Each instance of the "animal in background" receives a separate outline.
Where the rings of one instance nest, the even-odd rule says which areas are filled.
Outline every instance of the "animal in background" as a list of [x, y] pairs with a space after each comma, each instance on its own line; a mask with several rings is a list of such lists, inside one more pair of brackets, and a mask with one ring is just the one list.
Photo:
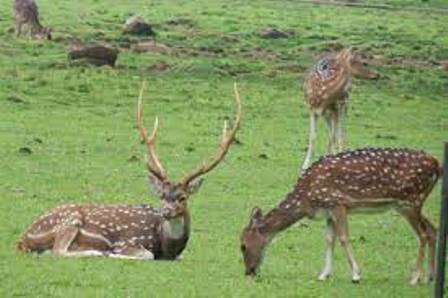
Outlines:
[[37, 3], [33, 0], [14, 0], [14, 8], [15, 30], [16, 36], [20, 36], [23, 32], [23, 27], [27, 25], [30, 36], [33, 38], [44, 40], [44, 39], [51, 40], [51, 28], [42, 26], [39, 20], [39, 16]]
[[352, 282], [359, 282], [361, 278], [361, 270], [355, 258], [350, 241], [347, 216], [352, 212], [378, 212], [393, 208], [406, 219], [416, 234], [419, 244], [415, 270], [411, 279], [412, 286], [416, 284], [422, 279], [422, 264], [427, 248], [429, 255], [429, 280], [433, 280], [435, 273], [435, 259], [436, 229], [427, 217], [422, 214], [423, 204], [439, 178], [441, 170], [437, 160], [426, 152], [407, 149], [379, 149], [367, 148], [353, 151], [347, 151], [325, 157], [311, 165], [298, 181], [293, 189], [279, 205], [264, 215], [259, 207], [253, 209], [249, 223], [243, 230], [241, 237], [241, 249], [245, 265], [246, 275], [255, 276], [259, 269], [266, 248], [275, 236], [303, 218], [314, 218], [319, 214], [324, 214], [327, 223], [326, 234], [325, 264], [319, 276], [319, 280], [325, 280], [332, 274], [333, 251], [337, 236], [346, 254], [352, 273]]
[[375, 79], [379, 77], [378, 73], [372, 71], [367, 68], [367, 64], [360, 55], [356, 53], [350, 48], [343, 50], [336, 54], [328, 54], [319, 59], [312, 69], [306, 74], [303, 87], [305, 100], [309, 107], [309, 135], [308, 146], [306, 156], [302, 166], [302, 173], [308, 168], [312, 161], [317, 134], [317, 120], [320, 115], [324, 116], [329, 132], [329, 139], [328, 152], [334, 154], [343, 150], [343, 144], [345, 136], [344, 125], [344, 121], [346, 117], [348, 100], [351, 86], [352, 77], [367, 79]]
[[149, 137], [143, 123], [143, 108], [141, 100], [143, 89], [140, 93], [137, 116], [140, 135], [147, 147], [149, 180], [162, 202], [162, 207], [158, 209], [153, 208], [147, 205], [135, 205], [119, 204], [113, 205], [73, 204], [63, 205], [50, 210], [35, 220], [23, 234], [17, 245], [18, 250], [24, 252], [39, 252], [49, 251], [56, 255], [72, 257], [91, 256], [105, 256], [130, 259], [163, 259], [172, 260], [177, 258], [185, 248], [189, 239], [190, 231], [190, 214], [188, 208], [188, 198], [199, 189], [202, 183], [201, 176], [214, 169], [226, 156], [240, 126], [241, 112], [241, 104], [237, 88], [235, 83], [234, 89], [237, 107], [236, 118], [232, 128], [228, 130], [225, 122], [220, 146], [218, 152], [210, 161], [203, 164], [178, 182], [170, 180], [157, 155], [155, 148], [155, 140], [158, 127], [158, 121], [156, 117], [153, 130]]

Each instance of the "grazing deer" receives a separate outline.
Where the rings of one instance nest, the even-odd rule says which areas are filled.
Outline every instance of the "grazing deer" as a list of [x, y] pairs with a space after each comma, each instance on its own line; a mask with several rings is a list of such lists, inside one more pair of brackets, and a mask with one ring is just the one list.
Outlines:
[[51, 29], [47, 27], [42, 26], [39, 20], [39, 16], [37, 4], [34, 0], [14, 0], [14, 14], [16, 30], [16, 35], [19, 36], [22, 34], [22, 29], [23, 25], [28, 25], [29, 29], [30, 36], [37, 39], [46, 39], [51, 40]]
[[422, 273], [422, 263], [427, 245], [429, 249], [429, 278], [433, 279], [435, 272], [435, 255], [436, 232], [434, 226], [422, 213], [422, 206], [439, 178], [440, 168], [437, 160], [425, 152], [406, 149], [376, 149], [369, 148], [352, 151], [347, 151], [325, 157], [311, 165], [284, 200], [264, 216], [259, 208], [254, 208], [248, 226], [244, 228], [241, 237], [241, 247], [247, 275], [255, 276], [262, 261], [265, 248], [277, 234], [305, 217], [312, 218], [323, 211], [327, 218], [325, 264], [318, 280], [326, 280], [331, 275], [334, 244], [336, 235], [346, 253], [352, 272], [352, 282], [358, 282], [361, 277], [360, 269], [355, 259], [349, 236], [347, 214], [353, 211], [380, 211], [390, 208], [397, 210], [409, 223], [418, 237], [419, 245], [415, 271], [410, 283], [415, 284], [420, 280]]
[[225, 122], [219, 151], [215, 157], [185, 177], [178, 183], [171, 182], [156, 153], [155, 146], [155, 140], [158, 127], [158, 122], [156, 117], [152, 133], [149, 137], [143, 124], [142, 89], [139, 97], [137, 118], [140, 135], [146, 145], [149, 159], [147, 164], [150, 182], [160, 197], [163, 205], [161, 209], [155, 209], [145, 205], [92, 205], [70, 204], [54, 208], [35, 220], [25, 232], [18, 243], [18, 250], [25, 252], [42, 252], [49, 250], [56, 255], [67, 256], [107, 256], [119, 258], [142, 259], [175, 259], [183, 252], [189, 238], [190, 228], [190, 217], [187, 204], [188, 197], [197, 191], [201, 185], [202, 181], [199, 177], [214, 169], [226, 156], [240, 126], [241, 112], [241, 104], [239, 94], [235, 83], [234, 89], [237, 108], [236, 119], [232, 128], [228, 131]]
[[353, 53], [351, 49], [345, 49], [337, 54], [326, 55], [319, 60], [310, 72], [306, 75], [304, 83], [304, 90], [305, 100], [309, 106], [310, 110], [310, 119], [308, 147], [305, 159], [302, 168], [302, 173], [308, 168], [312, 161], [316, 137], [318, 116], [323, 114], [329, 131], [329, 139], [328, 152], [332, 154], [343, 150], [343, 144], [345, 135], [344, 130], [344, 120], [347, 110], [347, 103], [351, 86], [351, 80], [353, 76], [364, 79], [375, 79], [380, 76], [366, 67], [366, 62], [357, 54]]

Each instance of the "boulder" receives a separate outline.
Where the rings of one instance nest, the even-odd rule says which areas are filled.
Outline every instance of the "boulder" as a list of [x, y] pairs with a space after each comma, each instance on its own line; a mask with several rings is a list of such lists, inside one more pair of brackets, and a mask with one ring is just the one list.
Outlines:
[[123, 32], [126, 34], [144, 36], [155, 36], [156, 34], [151, 25], [146, 22], [143, 18], [136, 16], [138, 17], [133, 17], [126, 20], [123, 30]]
[[99, 66], [107, 65], [114, 66], [119, 52], [116, 48], [106, 46], [96, 45], [94, 46], [86, 46], [72, 50], [69, 52], [68, 56], [71, 61], [83, 62]]

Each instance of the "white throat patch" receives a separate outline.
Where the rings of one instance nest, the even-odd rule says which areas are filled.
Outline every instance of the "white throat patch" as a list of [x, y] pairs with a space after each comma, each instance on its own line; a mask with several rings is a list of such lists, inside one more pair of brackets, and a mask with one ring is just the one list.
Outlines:
[[164, 236], [174, 239], [178, 239], [184, 236], [184, 228], [185, 226], [183, 217], [173, 219], [164, 221], [163, 226], [162, 224], [163, 232]]

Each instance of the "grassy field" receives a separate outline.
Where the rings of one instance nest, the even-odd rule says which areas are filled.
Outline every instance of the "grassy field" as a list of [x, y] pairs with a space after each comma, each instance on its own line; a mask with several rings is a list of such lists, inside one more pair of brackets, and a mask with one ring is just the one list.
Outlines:
[[[448, 71], [443, 69], [448, 60], [447, 15], [440, 12], [394, 11], [309, 5], [294, 1], [181, 1], [121, 1], [115, 0], [39, 1], [43, 22], [54, 28], [54, 41], [45, 43], [15, 38], [12, 32], [12, 5], [10, 0], [0, 4], [0, 297], [22, 296], [37, 297], [170, 297], [429, 297], [433, 286], [409, 287], [408, 280], [414, 265], [417, 247], [414, 235], [403, 219], [395, 213], [351, 217], [351, 235], [356, 255], [363, 270], [363, 281], [358, 285], [352, 285], [347, 263], [341, 248], [337, 245], [334, 275], [327, 283], [317, 282], [317, 275], [323, 263], [324, 221], [307, 221], [284, 232], [269, 249], [260, 278], [254, 282], [245, 278], [239, 248], [239, 235], [253, 206], [261, 206], [265, 211], [276, 205], [293, 186], [305, 153], [308, 128], [308, 116], [301, 89], [304, 72], [323, 51], [350, 45], [358, 46], [372, 58], [373, 67], [383, 75], [379, 81], [355, 81], [348, 121], [348, 147], [377, 146], [410, 147], [423, 149], [441, 158], [442, 142], [448, 140]], [[160, 120], [158, 151], [172, 177], [178, 178], [216, 151], [223, 118], [234, 115], [232, 83], [238, 80], [243, 101], [243, 126], [226, 162], [208, 176], [199, 194], [191, 200], [192, 236], [181, 262], [140, 262], [104, 259], [72, 259], [18, 255], [15, 250], [16, 241], [23, 230], [45, 209], [64, 202], [148, 203], [157, 206], [159, 201], [148, 193], [143, 147], [138, 146], [135, 113], [139, 86], [144, 79], [148, 82], [145, 100], [148, 127], [156, 114]], [[67, 50], [73, 37], [88, 42], [103, 42], [123, 47], [133, 41], [120, 33], [124, 19], [138, 13], [155, 25], [159, 41], [167, 49], [158, 53], [136, 53], [123, 48], [115, 68], [71, 67], [67, 62]], [[426, 203], [425, 212], [435, 223], [439, 220], [440, 182]], [[444, 1], [397, 0], [385, 2], [400, 5], [433, 8], [448, 7]], [[290, 37], [283, 39], [262, 39], [258, 33], [267, 26], [290, 32]], [[321, 122], [318, 150], [323, 153], [326, 146], [326, 132]]]

